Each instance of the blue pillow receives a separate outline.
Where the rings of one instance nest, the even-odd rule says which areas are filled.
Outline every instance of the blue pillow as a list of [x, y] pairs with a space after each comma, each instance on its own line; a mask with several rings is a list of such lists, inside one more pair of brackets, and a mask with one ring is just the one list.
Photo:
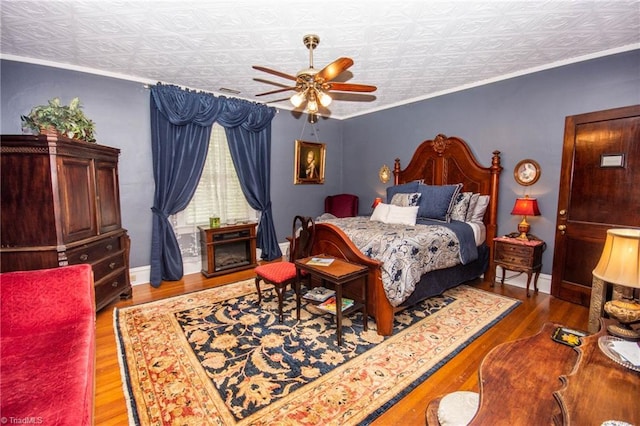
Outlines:
[[449, 185], [429, 185], [419, 184], [417, 192], [421, 193], [418, 217], [426, 218], [446, 222], [450, 222], [451, 211], [455, 202], [456, 197], [463, 184]]
[[387, 196], [387, 204], [390, 204], [393, 197], [396, 193], [414, 193], [418, 192], [418, 188], [419, 184], [418, 181], [413, 181], [407, 183], [393, 186], [386, 188]]

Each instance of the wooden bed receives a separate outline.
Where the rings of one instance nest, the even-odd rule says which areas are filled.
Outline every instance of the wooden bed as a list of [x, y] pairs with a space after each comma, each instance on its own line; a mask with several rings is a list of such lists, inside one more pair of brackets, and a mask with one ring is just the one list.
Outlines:
[[[495, 278], [495, 270], [492, 253], [492, 240], [497, 234], [497, 217], [499, 178], [502, 168], [500, 164], [500, 152], [494, 150], [490, 167], [483, 167], [475, 158], [464, 140], [439, 134], [432, 140], [427, 140], [419, 145], [406, 168], [402, 170], [399, 159], [395, 159], [394, 172], [395, 185], [421, 179], [425, 184], [436, 185], [463, 183], [463, 190], [491, 196], [484, 218], [486, 229], [486, 242], [489, 248], [488, 269], [483, 273], [486, 281], [493, 282]], [[334, 225], [327, 223], [316, 223], [312, 254], [326, 254], [369, 266], [367, 297], [368, 312], [376, 321], [378, 335], [392, 335], [395, 312], [402, 308], [394, 308], [388, 301], [382, 283], [381, 263], [364, 255], [353, 243], [344, 232]]]

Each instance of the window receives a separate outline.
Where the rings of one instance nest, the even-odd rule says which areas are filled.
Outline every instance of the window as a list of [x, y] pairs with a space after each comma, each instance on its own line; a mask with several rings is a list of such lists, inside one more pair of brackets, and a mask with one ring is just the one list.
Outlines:
[[231, 157], [224, 128], [218, 124], [214, 124], [212, 130], [207, 157], [199, 184], [193, 197], [186, 209], [172, 217], [172, 224], [177, 235], [183, 256], [190, 257], [199, 256], [199, 249], [197, 225], [208, 225], [210, 217], [219, 217], [221, 223], [233, 223], [237, 221], [256, 220], [257, 214], [248, 204], [243, 194]]

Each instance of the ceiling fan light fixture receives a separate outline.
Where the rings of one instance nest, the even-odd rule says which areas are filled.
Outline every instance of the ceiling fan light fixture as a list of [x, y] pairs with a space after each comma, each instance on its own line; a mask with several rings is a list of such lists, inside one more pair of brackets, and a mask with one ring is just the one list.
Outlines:
[[315, 113], [318, 112], [318, 106], [317, 102], [314, 97], [314, 99], [309, 99], [307, 105], [307, 111], [311, 113]]
[[332, 81], [353, 65], [353, 59], [342, 56], [319, 70], [314, 68], [313, 57], [313, 52], [320, 42], [319, 36], [312, 34], [308, 34], [303, 37], [303, 42], [309, 52], [309, 66], [299, 71], [295, 76], [287, 73], [282, 72], [261, 66], [254, 65], [253, 68], [294, 82], [296, 84], [287, 86], [274, 82], [282, 88], [259, 94], [255, 96], [269, 95], [292, 90], [296, 92], [289, 98], [294, 108], [299, 108], [306, 104], [305, 111], [314, 116], [318, 111], [319, 106], [326, 107], [332, 103], [331, 90], [343, 92], [372, 92], [376, 90], [375, 86]]
[[318, 93], [317, 97], [323, 107], [327, 107], [331, 104], [332, 100], [331, 96], [326, 93], [322, 91], [318, 91]]
[[297, 92], [293, 95], [291, 96], [290, 100], [294, 107], [299, 107], [303, 104], [306, 99], [306, 92], [304, 91], [300, 91], [302, 92]]

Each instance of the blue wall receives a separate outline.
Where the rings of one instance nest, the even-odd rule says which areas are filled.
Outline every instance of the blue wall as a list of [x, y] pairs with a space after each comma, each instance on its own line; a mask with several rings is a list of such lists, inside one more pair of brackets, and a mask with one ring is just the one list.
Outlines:
[[[474, 153], [485, 165], [489, 165], [492, 151], [500, 149], [504, 168], [500, 190], [499, 233], [514, 232], [520, 218], [509, 215], [514, 199], [527, 193], [538, 198], [542, 216], [530, 220], [533, 233], [546, 240], [549, 246], [544, 256], [543, 273], [551, 273], [556, 209], [565, 116], [640, 103], [640, 51], [633, 51], [515, 78], [342, 121], [322, 118], [313, 126], [306, 122], [306, 118], [281, 109], [275, 117], [272, 128], [272, 202], [278, 239], [282, 242], [291, 231], [291, 219], [295, 214], [318, 215], [322, 213], [324, 196], [347, 191], [360, 196], [360, 214], [369, 214], [371, 202], [375, 196], [383, 196], [386, 186], [378, 182], [378, 169], [385, 163], [391, 167], [396, 156], [406, 165], [419, 143], [440, 133], [463, 138], [469, 142]], [[132, 239], [131, 267], [149, 265], [152, 199], [154, 188], [151, 164], [149, 117], [149, 91], [140, 83], [37, 65], [3, 60], [0, 64], [0, 132], [21, 134], [20, 115], [56, 96], [67, 102], [76, 95], [82, 100], [85, 112], [96, 122], [98, 143], [121, 149], [120, 178], [123, 226], [128, 229]], [[294, 139], [327, 143], [325, 185], [293, 185]], [[540, 163], [543, 172], [540, 180], [532, 187], [520, 187], [512, 178], [514, 165], [523, 158], [532, 158]]]
[[[101, 144], [121, 149], [119, 172], [123, 227], [128, 230], [132, 243], [130, 261], [132, 267], [149, 266], [152, 218], [151, 209], [155, 185], [153, 179], [149, 116], [150, 103], [149, 92], [142, 83], [26, 63], [2, 60], [0, 64], [0, 133], [5, 134], [22, 134], [20, 115], [27, 114], [34, 105], [46, 104], [50, 98], [59, 97], [66, 104], [74, 97], [79, 97], [86, 115], [96, 122], [96, 139]], [[296, 214], [318, 215], [323, 212], [324, 196], [341, 191], [343, 169], [342, 122], [331, 119], [321, 119], [313, 126], [307, 122], [307, 116], [281, 109], [272, 122], [272, 171], [271, 178], [274, 219], [278, 240], [282, 242], [291, 233], [292, 219]], [[325, 185], [293, 185], [294, 139], [326, 143]]]
[[[528, 219], [533, 233], [547, 242], [547, 249], [543, 257], [543, 273], [550, 274], [552, 269], [555, 229], [565, 116], [631, 105], [640, 104], [640, 50], [620, 54], [556, 68], [354, 118], [344, 123], [344, 159], [358, 159], [358, 161], [345, 160], [344, 175], [344, 191], [355, 193], [365, 200], [372, 200], [376, 196], [384, 196], [386, 186], [375, 177], [383, 163], [393, 168], [393, 160], [400, 157], [403, 167], [407, 165], [415, 149], [422, 141], [433, 138], [439, 133], [462, 138], [468, 142], [477, 158], [486, 166], [490, 165], [492, 151], [501, 150], [503, 170], [501, 177], [499, 196], [498, 233], [502, 234], [516, 231], [520, 217], [510, 215], [516, 197], [527, 194], [538, 199], [542, 216]], [[526, 187], [518, 185], [512, 176], [516, 163], [525, 158], [535, 159], [541, 165], [541, 178], [536, 184]]]

